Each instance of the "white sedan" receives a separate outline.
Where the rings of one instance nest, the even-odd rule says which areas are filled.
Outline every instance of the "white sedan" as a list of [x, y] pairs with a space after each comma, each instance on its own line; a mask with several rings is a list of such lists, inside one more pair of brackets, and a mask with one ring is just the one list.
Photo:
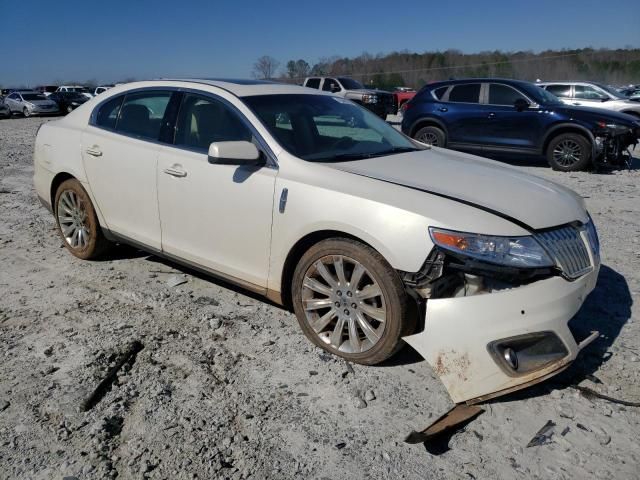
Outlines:
[[268, 82], [194, 79], [138, 82], [114, 87], [59, 120], [44, 124], [37, 133], [34, 185], [41, 200], [55, 216], [64, 245], [75, 256], [88, 260], [105, 253], [112, 241], [126, 243], [240, 285], [294, 310], [304, 333], [315, 345], [355, 363], [376, 364], [388, 359], [407, 342], [431, 364], [455, 401], [472, 403], [529, 385], [563, 370], [597, 334], [579, 336], [568, 324], [596, 283], [600, 264], [597, 233], [581, 198], [568, 189], [489, 160], [416, 143], [355, 103], [306, 88]]

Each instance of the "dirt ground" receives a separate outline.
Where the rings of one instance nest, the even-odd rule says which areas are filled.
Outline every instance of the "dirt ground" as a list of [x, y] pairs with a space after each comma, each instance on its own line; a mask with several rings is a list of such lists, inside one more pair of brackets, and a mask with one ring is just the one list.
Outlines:
[[[603, 265], [597, 287], [574, 320], [586, 330], [598, 329], [602, 334], [567, 372], [540, 385], [484, 405], [485, 413], [435, 449], [402, 443], [411, 429], [421, 429], [452, 406], [449, 397], [427, 363], [408, 348], [383, 367], [350, 366], [314, 347], [303, 336], [293, 315], [237, 288], [195, 274], [131, 248], [121, 247], [103, 261], [85, 262], [68, 255], [56, 233], [53, 217], [39, 204], [32, 186], [32, 151], [37, 128], [45, 119], [0, 120], [0, 479], [200, 478], [260, 479], [311, 478], [469, 479], [508, 478], [570, 479], [583, 478], [637, 478], [640, 461], [640, 409], [584, 397], [568, 384], [576, 382], [617, 398], [640, 401], [640, 335], [638, 302], [640, 289], [640, 157], [632, 170], [602, 174], [553, 172], [541, 162], [527, 162], [523, 170], [563, 183], [584, 196], [601, 235]], [[129, 345], [137, 339], [144, 348], [120, 371], [113, 387], [85, 413], [84, 403]], [[526, 448], [527, 443], [549, 419], [556, 424], [552, 438], [546, 445]]]

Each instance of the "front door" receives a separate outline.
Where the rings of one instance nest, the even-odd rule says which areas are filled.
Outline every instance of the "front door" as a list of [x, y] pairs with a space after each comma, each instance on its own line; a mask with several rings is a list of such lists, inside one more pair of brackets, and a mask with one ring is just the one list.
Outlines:
[[210, 164], [208, 160], [208, 147], [214, 141], [252, 141], [253, 135], [240, 114], [228, 103], [217, 97], [185, 93], [177, 120], [174, 146], [161, 146], [157, 175], [160, 215], [162, 227], [162, 248], [166, 253], [192, 262], [207, 269], [262, 288], [266, 287], [268, 274], [274, 189], [277, 170], [271, 167], [242, 167], [231, 165]]
[[156, 179], [160, 130], [171, 93], [166, 91], [145, 91], [116, 97], [102, 105], [97, 114], [83, 134], [81, 147], [84, 165], [92, 193], [109, 229], [121, 235], [156, 249], [160, 249], [161, 241]]

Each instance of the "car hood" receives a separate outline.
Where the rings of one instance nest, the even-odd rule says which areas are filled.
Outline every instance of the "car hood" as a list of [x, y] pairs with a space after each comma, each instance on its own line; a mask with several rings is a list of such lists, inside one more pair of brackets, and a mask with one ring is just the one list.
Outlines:
[[[567, 106], [563, 107], [557, 107], [555, 110], [569, 116], [580, 119], [591, 120], [610, 120], [626, 124], [633, 125], [635, 118], [627, 114], [621, 113], [615, 111], [602, 108], [598, 108], [578, 106]], [[631, 106], [640, 107], [635, 101]]]
[[520, 171], [515, 168], [471, 155], [438, 148], [432, 148], [426, 150], [347, 162], [327, 163], [328, 167], [425, 192], [432, 195], [443, 197], [488, 211], [513, 222], [529, 230], [535, 230], [558, 226], [578, 220], [584, 222], [588, 220], [583, 199], [571, 190], [555, 183]]

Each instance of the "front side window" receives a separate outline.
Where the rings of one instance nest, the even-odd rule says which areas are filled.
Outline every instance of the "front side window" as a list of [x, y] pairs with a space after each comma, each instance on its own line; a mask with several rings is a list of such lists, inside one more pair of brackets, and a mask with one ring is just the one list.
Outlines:
[[351, 161], [411, 151], [419, 149], [410, 140], [375, 115], [347, 100], [333, 96], [296, 94], [248, 96], [242, 99], [254, 112], [281, 146], [291, 154], [308, 161], [325, 162]]
[[178, 116], [174, 144], [200, 150], [207, 151], [211, 143], [223, 141], [251, 141], [253, 136], [251, 131], [229, 107], [222, 102], [208, 97], [192, 94], [185, 94]]
[[320, 85], [320, 79], [318, 78], [310, 78], [312, 79], [308, 79], [306, 83], [306, 87], [317, 89], [319, 89]]
[[127, 94], [120, 110], [116, 126], [116, 130], [119, 132], [150, 139], [157, 140], [159, 136], [165, 111], [171, 97], [171, 92], [155, 92], [144, 92]]
[[461, 85], [455, 85], [449, 94], [449, 102], [474, 103], [479, 103], [480, 87], [482, 86], [479, 84], [465, 84]]
[[516, 100], [522, 99], [528, 102], [527, 98], [522, 95], [521, 93], [509, 86], [500, 84], [490, 84], [489, 93], [489, 99], [488, 103], [492, 105], [498, 105], [513, 106]]
[[340, 83], [344, 86], [345, 89], [350, 90], [364, 89], [365, 87], [359, 82], [350, 78], [342, 77], [339, 78]]
[[574, 97], [579, 99], [596, 100], [602, 100], [603, 98], [607, 98], [606, 96], [591, 86], [575, 85], [574, 88]]
[[120, 109], [125, 95], [121, 95], [111, 99], [100, 106], [95, 119], [95, 125], [105, 128], [111, 129], [115, 129]]
[[328, 91], [330, 92], [340, 90], [340, 87], [336, 80], [331, 78], [326, 78], [324, 81], [322, 89], [324, 91]]
[[571, 96], [571, 86], [564, 84], [557, 84], [553, 85], [546, 86], [546, 90], [557, 97], [561, 97], [568, 98]]

